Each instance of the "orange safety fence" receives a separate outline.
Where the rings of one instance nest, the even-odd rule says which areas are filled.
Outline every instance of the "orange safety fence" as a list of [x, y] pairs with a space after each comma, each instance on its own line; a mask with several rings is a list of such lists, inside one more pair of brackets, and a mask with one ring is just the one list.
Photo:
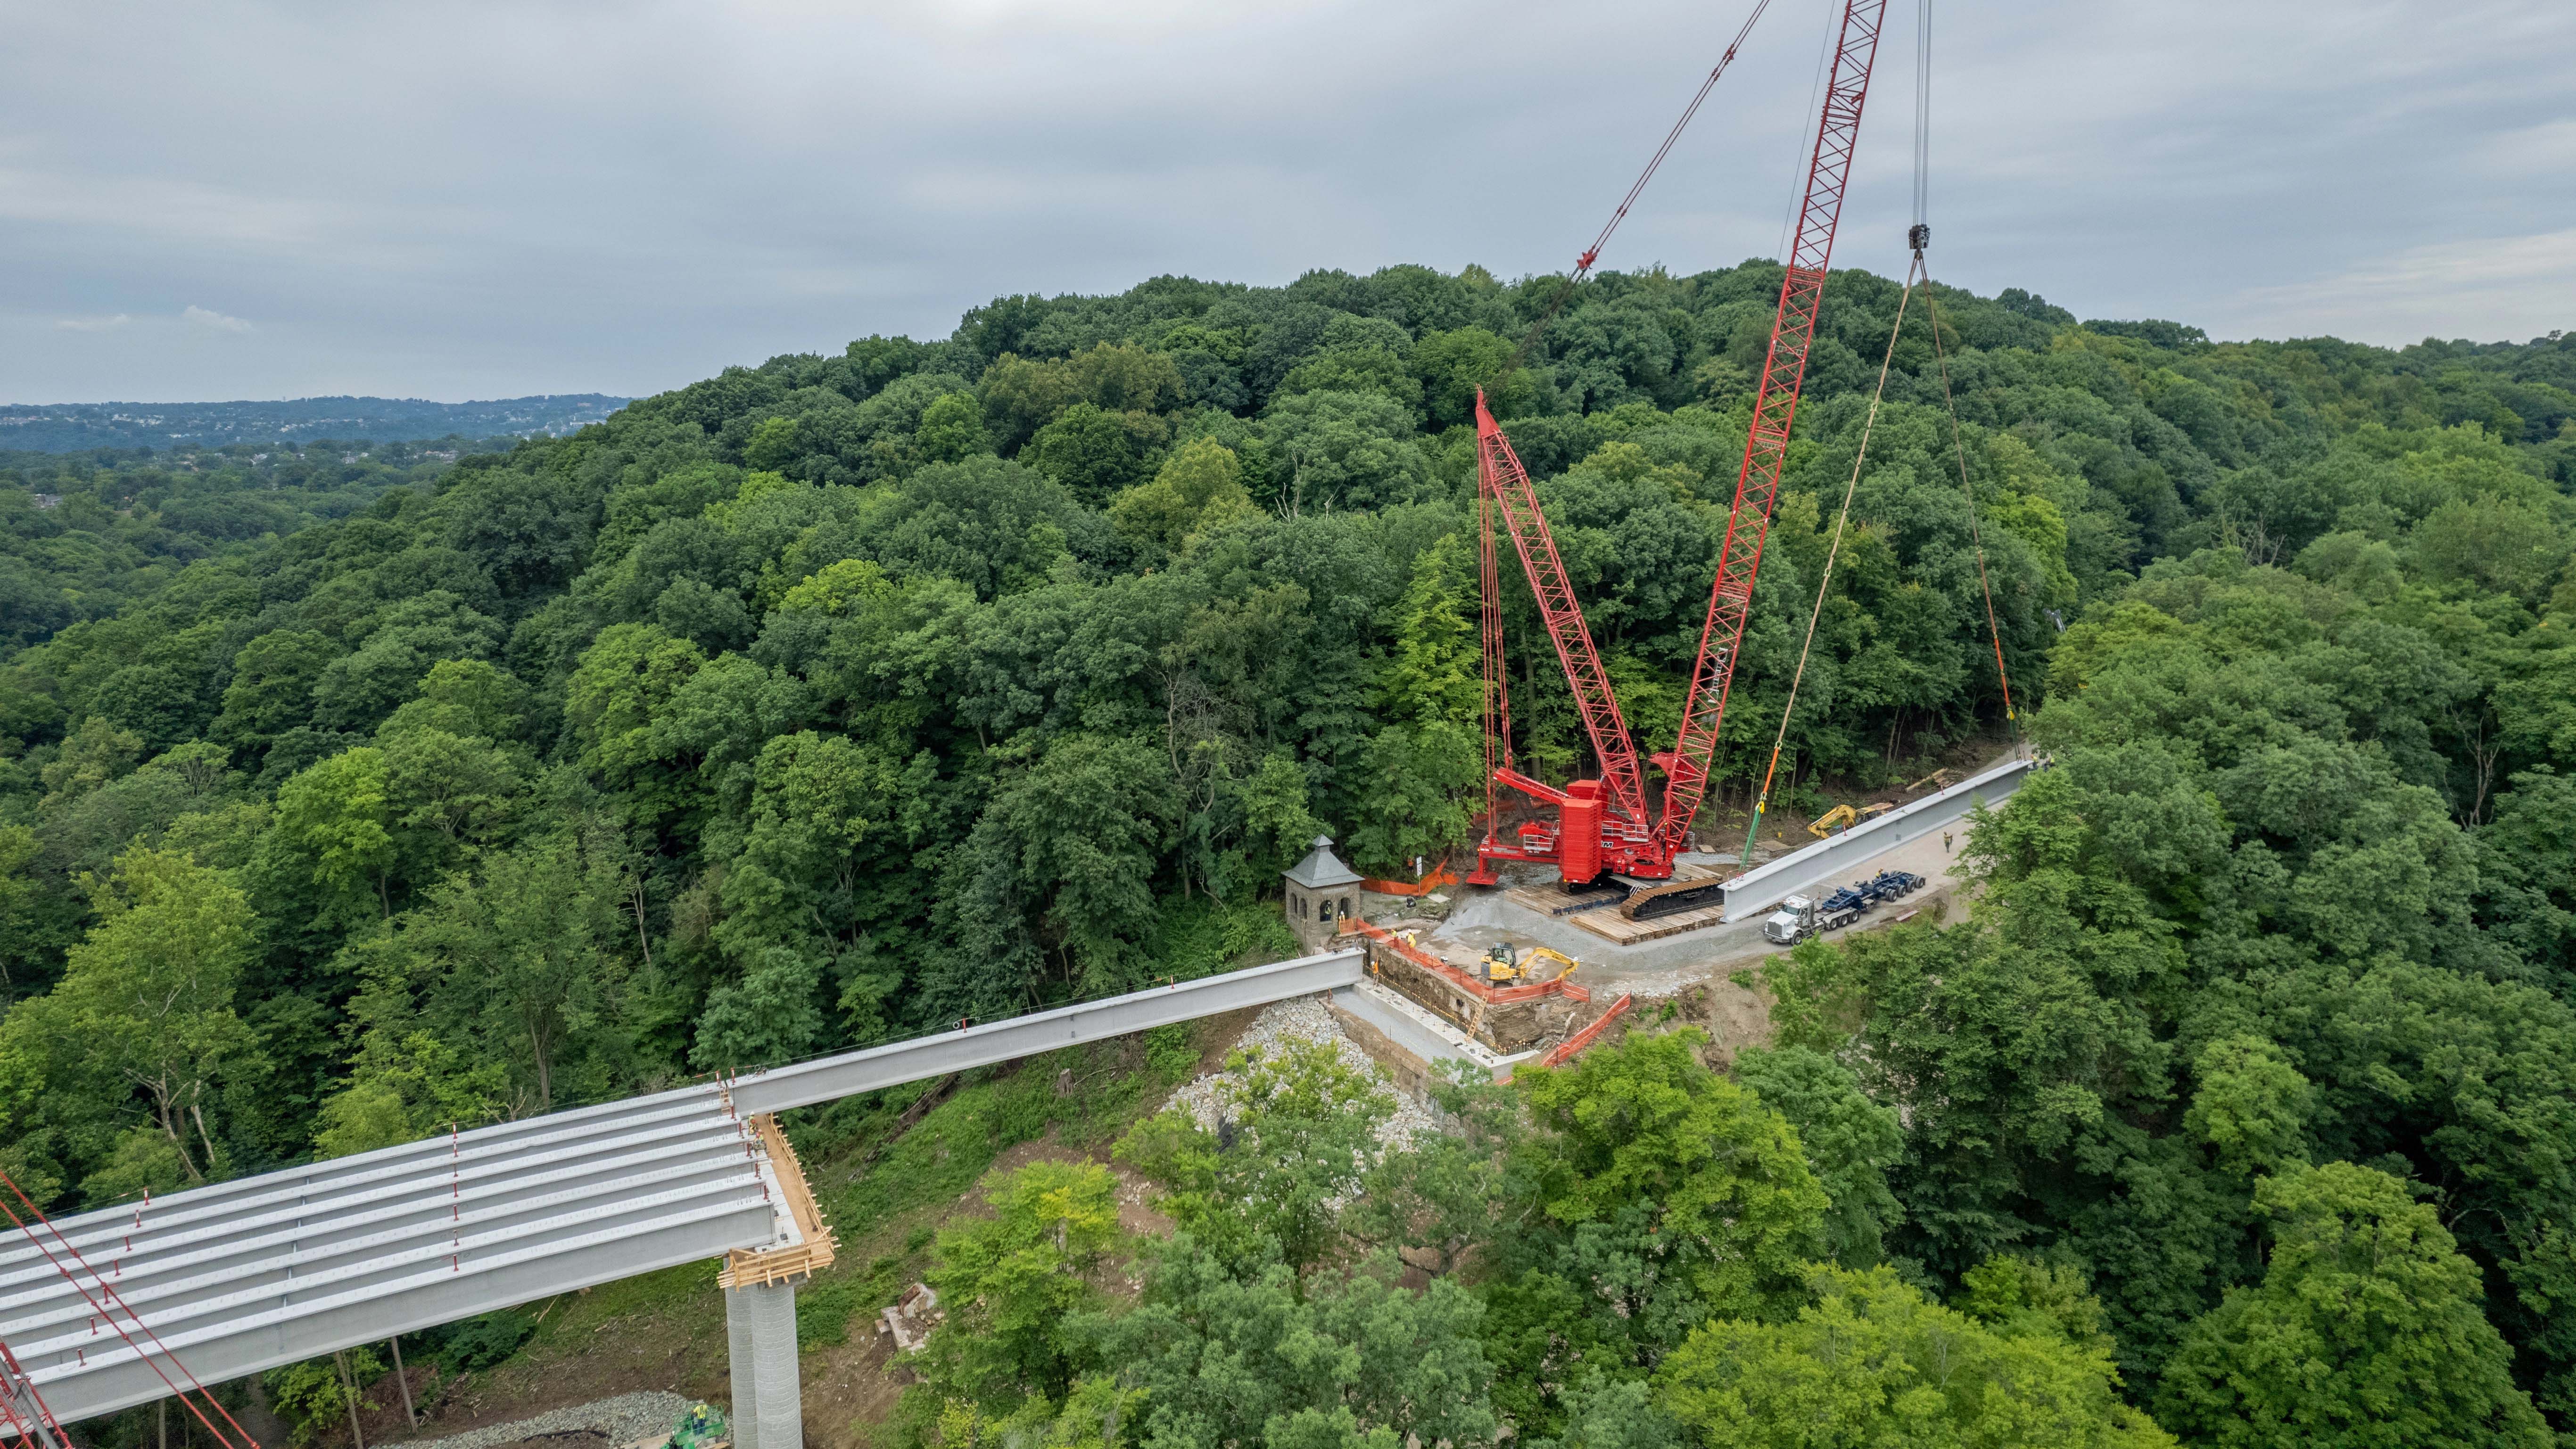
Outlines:
[[1605, 1013], [1547, 1054], [1542, 1060], [1542, 1065], [1551, 1068], [1558, 1067], [1589, 1046], [1610, 1023], [1629, 1009], [1633, 1002], [1632, 994], [1623, 994]]
[[1356, 916], [1343, 918], [1342, 928], [1382, 944], [1412, 965], [1436, 975], [1461, 990], [1489, 1004], [1507, 1004], [1558, 996], [1573, 1002], [1586, 1003], [1592, 999], [1589, 990], [1562, 977], [1540, 984], [1499, 988], [1477, 980], [1459, 968]]
[[1443, 862], [1420, 880], [1412, 883], [1363, 877], [1359, 884], [1363, 889], [1374, 893], [1417, 897], [1429, 894], [1445, 886], [1458, 884], [1461, 878], [1451, 866]]

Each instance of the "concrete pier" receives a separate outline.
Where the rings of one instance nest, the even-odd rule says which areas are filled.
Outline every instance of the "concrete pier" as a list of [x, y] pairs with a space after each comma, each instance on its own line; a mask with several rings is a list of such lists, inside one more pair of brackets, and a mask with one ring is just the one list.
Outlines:
[[782, 1282], [724, 1289], [733, 1398], [733, 1438], [737, 1449], [803, 1449], [794, 1284]]

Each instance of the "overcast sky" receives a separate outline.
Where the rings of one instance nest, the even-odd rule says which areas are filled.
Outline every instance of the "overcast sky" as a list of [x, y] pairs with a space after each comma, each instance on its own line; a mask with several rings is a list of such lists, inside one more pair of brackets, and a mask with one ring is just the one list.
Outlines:
[[[548, 392], [648, 393], [785, 351], [831, 350], [872, 331], [944, 337], [962, 310], [1003, 292], [1115, 291], [1163, 272], [1277, 285], [1308, 269], [1480, 263], [1503, 277], [1563, 268], [1591, 237], [1751, 1], [1343, 0], [690, 0], [686, 3], [0, 0], [0, 402], [181, 401], [355, 393], [459, 400]], [[2520, 340], [2576, 324], [2576, 4], [2561, 0], [1937, 0], [1931, 182], [1936, 274], [1979, 291], [2025, 286], [2085, 317], [2173, 317], [2222, 337], [2336, 335], [2394, 345], [2431, 335]], [[1777, 252], [1835, 0], [1778, 0], [1601, 264], [1691, 271]], [[1915, 0], [1893, 0], [1836, 264], [1899, 272], [1909, 192]]]

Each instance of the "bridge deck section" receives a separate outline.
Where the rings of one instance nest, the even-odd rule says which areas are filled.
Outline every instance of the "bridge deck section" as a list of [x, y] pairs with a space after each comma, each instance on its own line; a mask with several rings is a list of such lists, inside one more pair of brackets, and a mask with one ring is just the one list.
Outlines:
[[588, 1108], [565, 1111], [212, 1185], [57, 1220], [55, 1232], [0, 1234], [0, 1333], [58, 1418], [67, 1423], [165, 1396], [189, 1375], [208, 1384], [569, 1291], [742, 1250], [775, 1250], [804, 1242], [780, 1169], [747, 1118], [1178, 1022], [1333, 990], [1361, 978], [1362, 953], [1351, 950], [1292, 960]]

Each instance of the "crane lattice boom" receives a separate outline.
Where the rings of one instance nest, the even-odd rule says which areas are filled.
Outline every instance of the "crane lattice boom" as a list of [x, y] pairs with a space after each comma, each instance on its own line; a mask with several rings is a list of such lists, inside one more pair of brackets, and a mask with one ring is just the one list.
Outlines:
[[1800, 395], [1884, 15], [1885, 0], [1846, 0], [1842, 28], [1748, 438], [1685, 709], [1667, 773], [1663, 815], [1654, 828], [1657, 841], [1670, 852], [1687, 848], [1691, 822], [1703, 796], [1749, 614], [1752, 594]]
[[[1479, 395], [1476, 414], [1485, 605], [1484, 650], [1488, 778], [1559, 807], [1557, 831], [1525, 827], [1517, 849], [1497, 839], [1498, 815], [1489, 782], [1487, 829], [1476, 879], [1491, 881], [1492, 861], [1554, 859], [1568, 883], [1588, 883], [1607, 871], [1640, 880], [1668, 880], [1704, 797], [1802, 387], [1887, 0], [1845, 0], [1837, 45], [1750, 429], [1677, 740], [1672, 751], [1652, 757], [1667, 773], [1661, 818], [1649, 818], [1639, 758], [1528, 476]], [[1499, 595], [1492, 525], [1497, 517], [1514, 543], [1603, 774], [1554, 789], [1511, 768], [1499, 628]]]

